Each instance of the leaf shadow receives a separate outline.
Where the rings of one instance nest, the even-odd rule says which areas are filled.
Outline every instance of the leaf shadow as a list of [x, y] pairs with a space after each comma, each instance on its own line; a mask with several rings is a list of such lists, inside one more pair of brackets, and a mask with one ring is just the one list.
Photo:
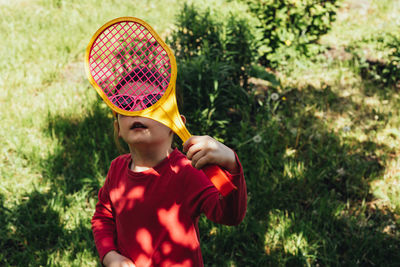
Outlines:
[[[314, 88], [310, 85], [305, 92], [295, 88], [289, 91], [285, 96], [287, 100], [279, 109], [280, 120], [261, 120], [258, 125], [248, 126], [246, 131], [234, 133], [236, 140], [246, 140], [261, 133], [262, 139], [260, 143], [251, 142], [245, 146], [240, 146], [237, 150], [245, 171], [249, 194], [248, 211], [244, 223], [229, 231], [223, 227], [212, 224], [204, 229], [217, 228], [204, 236], [205, 262], [216, 262], [222, 266], [274, 266], [306, 266], [310, 265], [331, 266], [375, 266], [395, 266], [400, 260], [399, 253], [400, 245], [395, 214], [385, 207], [375, 205], [370, 183], [382, 177], [385, 171], [384, 160], [378, 152], [388, 150], [386, 145], [354, 139], [344, 143], [338, 133], [329, 127], [325, 119], [316, 111], [327, 110], [338, 113], [351, 111], [357, 104], [348, 99], [342, 98], [328, 88]], [[291, 240], [295, 237], [308, 245], [294, 244]]]
[[55, 114], [57, 115], [48, 115], [48, 125], [44, 132], [59, 143], [55, 152], [49, 155], [47, 159], [43, 161], [43, 175], [51, 184], [54, 189], [61, 190], [65, 194], [69, 194], [86, 188], [91, 190], [96, 194], [107, 172], [111, 160], [118, 155], [118, 153], [113, 142], [113, 120], [111, 116], [111, 112], [97, 101], [93, 103], [92, 107], [88, 107], [88, 112], [85, 116], [73, 117]]

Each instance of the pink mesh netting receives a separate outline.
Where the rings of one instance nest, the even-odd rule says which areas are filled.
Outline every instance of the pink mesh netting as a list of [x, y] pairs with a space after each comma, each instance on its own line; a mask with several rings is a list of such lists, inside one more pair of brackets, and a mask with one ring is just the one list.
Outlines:
[[158, 101], [166, 91], [171, 77], [171, 70], [170, 61], [167, 53], [148, 29], [139, 23], [128, 21], [113, 24], [106, 28], [94, 41], [89, 55], [89, 66], [92, 77], [110, 101], [119, 108], [129, 111], [145, 109]]

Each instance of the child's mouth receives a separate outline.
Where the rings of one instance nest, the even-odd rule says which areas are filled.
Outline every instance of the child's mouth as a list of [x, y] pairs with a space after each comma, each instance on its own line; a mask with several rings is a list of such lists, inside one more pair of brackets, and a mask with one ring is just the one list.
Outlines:
[[146, 129], [147, 127], [141, 123], [140, 122], [136, 122], [134, 123], [133, 123], [130, 129], [132, 130], [137, 129]]

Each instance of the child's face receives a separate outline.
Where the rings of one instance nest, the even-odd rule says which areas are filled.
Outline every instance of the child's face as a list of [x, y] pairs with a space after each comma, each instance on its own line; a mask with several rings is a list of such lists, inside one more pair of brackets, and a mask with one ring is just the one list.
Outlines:
[[151, 119], [142, 117], [133, 117], [121, 115], [119, 113], [118, 118], [119, 132], [119, 136], [129, 145], [135, 146], [136, 145], [157, 145], [155, 146], [164, 145], [170, 145], [172, 142], [173, 133], [171, 129], [161, 123]]
[[[119, 136], [129, 145], [133, 146], [142, 144], [149, 145], [160, 145], [163, 143], [171, 145], [173, 134], [172, 130], [163, 124], [151, 119], [142, 117], [134, 117], [122, 115], [118, 114]], [[150, 84], [139, 82], [129, 82], [120, 89], [119, 94], [135, 95], [135, 92], [139, 86], [142, 95], [158, 93], [159, 89]], [[146, 107], [140, 107], [141, 109]]]

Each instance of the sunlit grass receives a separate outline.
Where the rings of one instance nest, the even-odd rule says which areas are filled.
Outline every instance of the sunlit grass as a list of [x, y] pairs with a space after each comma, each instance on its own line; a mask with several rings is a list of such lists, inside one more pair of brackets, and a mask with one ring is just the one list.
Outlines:
[[398, 153], [393, 153], [388, 161], [386, 170], [383, 179], [377, 180], [372, 183], [372, 188], [373, 192], [377, 199], [375, 203], [379, 206], [387, 207], [388, 208], [397, 214], [399, 214], [400, 208], [400, 162]]
[[[75, 114], [74, 116], [84, 116], [92, 102], [97, 99], [84, 76], [83, 64], [83, 56], [87, 45], [93, 33], [103, 24], [110, 19], [120, 16], [139, 16], [151, 23], [156, 21], [155, 28], [160, 31], [167, 30], [173, 19], [175, 1], [164, 1], [158, 4], [165, 6], [162, 12], [157, 4], [142, 2], [134, 4], [130, 1], [120, 1], [114, 2], [96, 1], [3, 1], [1, 12], [2, 20], [0, 21], [2, 45], [0, 49], [1, 59], [0, 63], [1, 69], [0, 84], [3, 89], [0, 93], [2, 126], [0, 131], [1, 139], [6, 157], [15, 164], [20, 161], [15, 158], [22, 154], [26, 156], [26, 160], [36, 162], [54, 148], [54, 140], [44, 137], [42, 130], [45, 126], [47, 114]], [[31, 167], [29, 162], [26, 167]]]
[[268, 230], [265, 236], [265, 253], [270, 254], [272, 250], [281, 249], [286, 253], [294, 255], [298, 254], [306, 256], [310, 247], [307, 241], [301, 232], [296, 233], [292, 228], [296, 228], [294, 221], [294, 214], [290, 214], [279, 211], [275, 211], [270, 213], [269, 221]]
[[[396, 33], [400, 25], [398, 14], [400, 10], [400, 4], [398, 1], [388, 0], [376, 1], [378, 0], [352, 0], [350, 1], [344, 1], [342, 8], [337, 17], [337, 21], [331, 32], [329, 34], [322, 38], [322, 42], [330, 45], [334, 47], [348, 46], [354, 43], [371, 37], [377, 34], [392, 33]], [[372, 48], [377, 48], [376, 43], [366, 44], [366, 45]]]
[[343, 137], [344, 142], [352, 144], [354, 139], [359, 143], [373, 142], [382, 148], [376, 148], [375, 153], [380, 156], [382, 160], [387, 159], [386, 171], [383, 179], [371, 183], [371, 189], [375, 196], [383, 201], [378, 200], [379, 203], [383, 203], [390, 209], [397, 212], [399, 205], [399, 193], [400, 187], [397, 182], [399, 178], [398, 169], [397, 150], [400, 145], [399, 130], [400, 126], [398, 106], [399, 100], [399, 95], [396, 91], [388, 93], [385, 97], [378, 93], [373, 94], [369, 93], [377, 86], [369, 83], [364, 83], [358, 76], [357, 69], [349, 65], [346, 67], [334, 64], [327, 67], [323, 66], [323, 71], [317, 71], [322, 67], [317, 63], [309, 68], [294, 74], [291, 78], [285, 81], [288, 87], [296, 86], [299, 88], [305, 88], [303, 92], [307, 92], [307, 87], [310, 86], [317, 88], [329, 87], [336, 96], [343, 99], [337, 102], [335, 101], [328, 107], [321, 110], [316, 109], [315, 114], [316, 117], [327, 122], [327, 126], [334, 132]]
[[[370, 159], [375, 158], [384, 165], [385, 169], [383, 176], [377, 177], [373, 175], [367, 178], [373, 197], [368, 205], [372, 205], [396, 214], [397, 222], [400, 202], [399, 195], [400, 189], [399, 158], [398, 149], [400, 145], [399, 130], [400, 126], [398, 105], [400, 96], [398, 91], [380, 87], [375, 83], [363, 80], [360, 76], [358, 62], [350, 53], [345, 60], [339, 58], [341, 53], [332, 59], [327, 56], [311, 64], [299, 65], [304, 67], [283, 70], [283, 85], [289, 88], [297, 87], [304, 95], [304, 102], [308, 105], [314, 105], [310, 101], [320, 100], [314, 97], [307, 101], [307, 93], [318, 91], [324, 99], [321, 99], [322, 104], [316, 103], [314, 115], [320, 120], [333, 132], [340, 137], [343, 143], [353, 148], [353, 152], [365, 153]], [[366, 49], [365, 56], [375, 59], [384, 59], [388, 52], [385, 43], [376, 42], [370, 37], [396, 33], [400, 27], [400, 21], [398, 17], [400, 6], [398, 1], [346, 1], [342, 9], [350, 11], [340, 13], [332, 31], [323, 38], [322, 42], [331, 47], [349, 46], [362, 47]], [[385, 227], [385, 232], [394, 232], [398, 234], [394, 225]], [[286, 165], [284, 166], [294, 172], [300, 168], [296, 165], [292, 166]], [[345, 173], [350, 170], [339, 167], [336, 171]], [[372, 223], [366, 219], [366, 223]], [[360, 19], [355, 20], [354, 16]]]

